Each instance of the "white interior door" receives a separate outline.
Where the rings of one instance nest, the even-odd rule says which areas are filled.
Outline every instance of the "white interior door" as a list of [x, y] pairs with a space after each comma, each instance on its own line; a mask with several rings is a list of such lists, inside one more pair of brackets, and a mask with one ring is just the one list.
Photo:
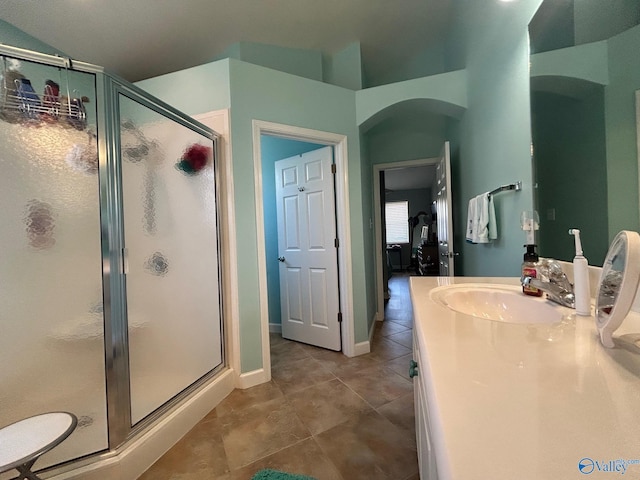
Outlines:
[[440, 276], [454, 276], [454, 263], [453, 230], [451, 193], [450, 143], [446, 141], [442, 149], [437, 167], [437, 185], [438, 189], [436, 203], [439, 264], [439, 272]]
[[334, 189], [332, 169], [332, 147], [325, 147], [317, 150], [285, 159], [276, 162], [276, 189], [280, 275], [282, 334], [284, 338], [294, 340], [337, 351], [341, 350], [341, 340], [339, 319], [339, 301]]

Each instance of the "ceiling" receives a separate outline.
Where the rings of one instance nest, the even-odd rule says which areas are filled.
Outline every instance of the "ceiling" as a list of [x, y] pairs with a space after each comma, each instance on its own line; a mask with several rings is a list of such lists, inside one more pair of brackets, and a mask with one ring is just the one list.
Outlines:
[[394, 192], [398, 191], [415, 189], [430, 188], [433, 184], [436, 172], [436, 165], [429, 165], [427, 166], [407, 167], [384, 169], [385, 178], [385, 190]]
[[75, 59], [99, 65], [132, 82], [210, 62], [230, 45], [242, 41], [319, 51], [329, 54], [338, 52], [353, 42], [360, 41], [364, 75], [373, 78], [384, 75], [434, 44], [439, 43], [451, 17], [451, 0], [203, 0], [0, 0], [0, 18]]

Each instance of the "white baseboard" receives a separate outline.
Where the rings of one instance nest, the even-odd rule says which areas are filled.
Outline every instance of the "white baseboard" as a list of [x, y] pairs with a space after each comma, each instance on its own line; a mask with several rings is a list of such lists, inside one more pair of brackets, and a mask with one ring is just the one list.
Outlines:
[[369, 330], [369, 342], [372, 342], [374, 335], [376, 324], [377, 319], [377, 315], [374, 315], [373, 321]]
[[237, 379], [236, 388], [242, 389], [246, 389], [270, 381], [270, 377], [265, 370], [263, 368], [244, 373], [240, 375]]
[[364, 355], [365, 354], [370, 353], [371, 349], [369, 340], [364, 342], [356, 343], [354, 347], [354, 356]]
[[373, 339], [376, 324], [377, 314], [374, 314], [373, 321], [369, 330], [369, 340], [364, 342], [356, 343], [354, 349], [354, 356], [364, 355], [365, 354], [370, 353], [371, 349], [371, 343]]
[[276, 333], [281, 334], [282, 332], [282, 325], [279, 323], [269, 323], [269, 332], [272, 333]]

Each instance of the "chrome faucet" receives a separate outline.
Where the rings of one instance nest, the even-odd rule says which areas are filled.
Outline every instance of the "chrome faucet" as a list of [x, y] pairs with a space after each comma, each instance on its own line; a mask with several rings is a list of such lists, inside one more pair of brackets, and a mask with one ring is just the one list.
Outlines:
[[575, 296], [573, 286], [570, 282], [558, 263], [551, 259], [546, 259], [540, 258], [537, 268], [539, 274], [539, 278], [528, 276], [521, 276], [521, 285], [536, 288], [547, 294], [547, 298], [552, 301], [569, 308], [575, 308]]

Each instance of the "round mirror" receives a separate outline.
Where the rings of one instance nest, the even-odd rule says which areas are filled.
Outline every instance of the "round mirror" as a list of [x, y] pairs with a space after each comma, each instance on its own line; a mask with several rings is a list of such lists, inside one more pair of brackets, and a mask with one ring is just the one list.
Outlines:
[[613, 332], [620, 326], [628, 314], [635, 298], [640, 278], [640, 235], [632, 231], [621, 231], [615, 237], [606, 255], [596, 296], [596, 322], [602, 344], [606, 347], [611, 348], [615, 346], [612, 337]]

